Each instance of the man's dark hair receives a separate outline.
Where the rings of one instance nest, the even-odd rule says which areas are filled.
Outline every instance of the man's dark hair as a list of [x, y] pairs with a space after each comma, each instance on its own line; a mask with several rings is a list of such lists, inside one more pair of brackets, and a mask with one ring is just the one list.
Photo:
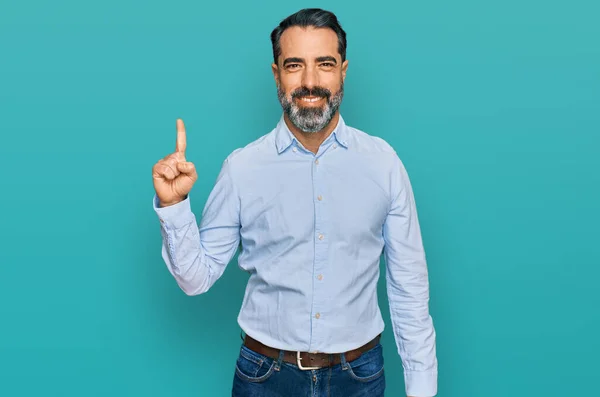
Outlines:
[[345, 62], [347, 45], [346, 38], [346, 34], [338, 21], [336, 16], [332, 12], [316, 8], [307, 8], [299, 11], [282, 20], [278, 26], [273, 30], [270, 36], [272, 44], [274, 63], [277, 63], [278, 58], [281, 53], [280, 42], [280, 37], [286, 29], [293, 26], [323, 28], [330, 28], [337, 34], [338, 40], [338, 52], [340, 53], [342, 62]]

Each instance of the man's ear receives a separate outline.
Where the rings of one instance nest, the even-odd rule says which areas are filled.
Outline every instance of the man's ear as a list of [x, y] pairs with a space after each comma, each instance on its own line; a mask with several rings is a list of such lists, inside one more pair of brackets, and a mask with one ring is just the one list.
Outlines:
[[273, 63], [272, 64], [272, 71], [276, 84], [279, 84], [279, 69], [277, 64]]
[[349, 61], [346, 59], [342, 64], [341, 70], [342, 74], [342, 79], [345, 80]]

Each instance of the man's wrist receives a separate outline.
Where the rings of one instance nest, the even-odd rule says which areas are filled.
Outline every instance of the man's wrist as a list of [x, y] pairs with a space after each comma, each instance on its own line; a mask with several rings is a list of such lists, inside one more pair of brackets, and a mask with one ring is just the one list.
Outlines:
[[187, 195], [186, 194], [183, 198], [170, 202], [163, 202], [159, 200], [158, 203], [161, 208], [167, 207], [178, 204], [179, 203], [186, 200], [185, 199], [189, 196]]

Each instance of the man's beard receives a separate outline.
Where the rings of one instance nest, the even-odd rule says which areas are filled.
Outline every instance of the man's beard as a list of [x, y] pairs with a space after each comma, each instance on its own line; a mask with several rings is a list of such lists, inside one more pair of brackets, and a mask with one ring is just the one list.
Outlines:
[[[306, 133], [312, 133], [320, 131], [326, 127], [330, 122], [338, 109], [342, 101], [344, 89], [342, 81], [339, 91], [333, 95], [330, 90], [320, 87], [314, 87], [311, 90], [306, 87], [300, 87], [290, 94], [292, 98], [290, 102], [279, 85], [277, 87], [278, 98], [283, 109], [290, 120], [297, 128]], [[324, 97], [326, 102], [322, 107], [308, 106], [299, 106], [293, 99], [305, 96]]]

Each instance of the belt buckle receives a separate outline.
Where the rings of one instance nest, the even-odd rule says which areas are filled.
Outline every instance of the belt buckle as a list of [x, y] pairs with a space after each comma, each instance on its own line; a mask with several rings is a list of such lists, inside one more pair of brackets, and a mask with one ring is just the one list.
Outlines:
[[302, 353], [299, 351], [297, 351], [297, 363], [298, 367], [302, 370], [309, 370], [320, 369], [320, 367], [304, 367], [301, 363], [302, 359], [300, 355]]

